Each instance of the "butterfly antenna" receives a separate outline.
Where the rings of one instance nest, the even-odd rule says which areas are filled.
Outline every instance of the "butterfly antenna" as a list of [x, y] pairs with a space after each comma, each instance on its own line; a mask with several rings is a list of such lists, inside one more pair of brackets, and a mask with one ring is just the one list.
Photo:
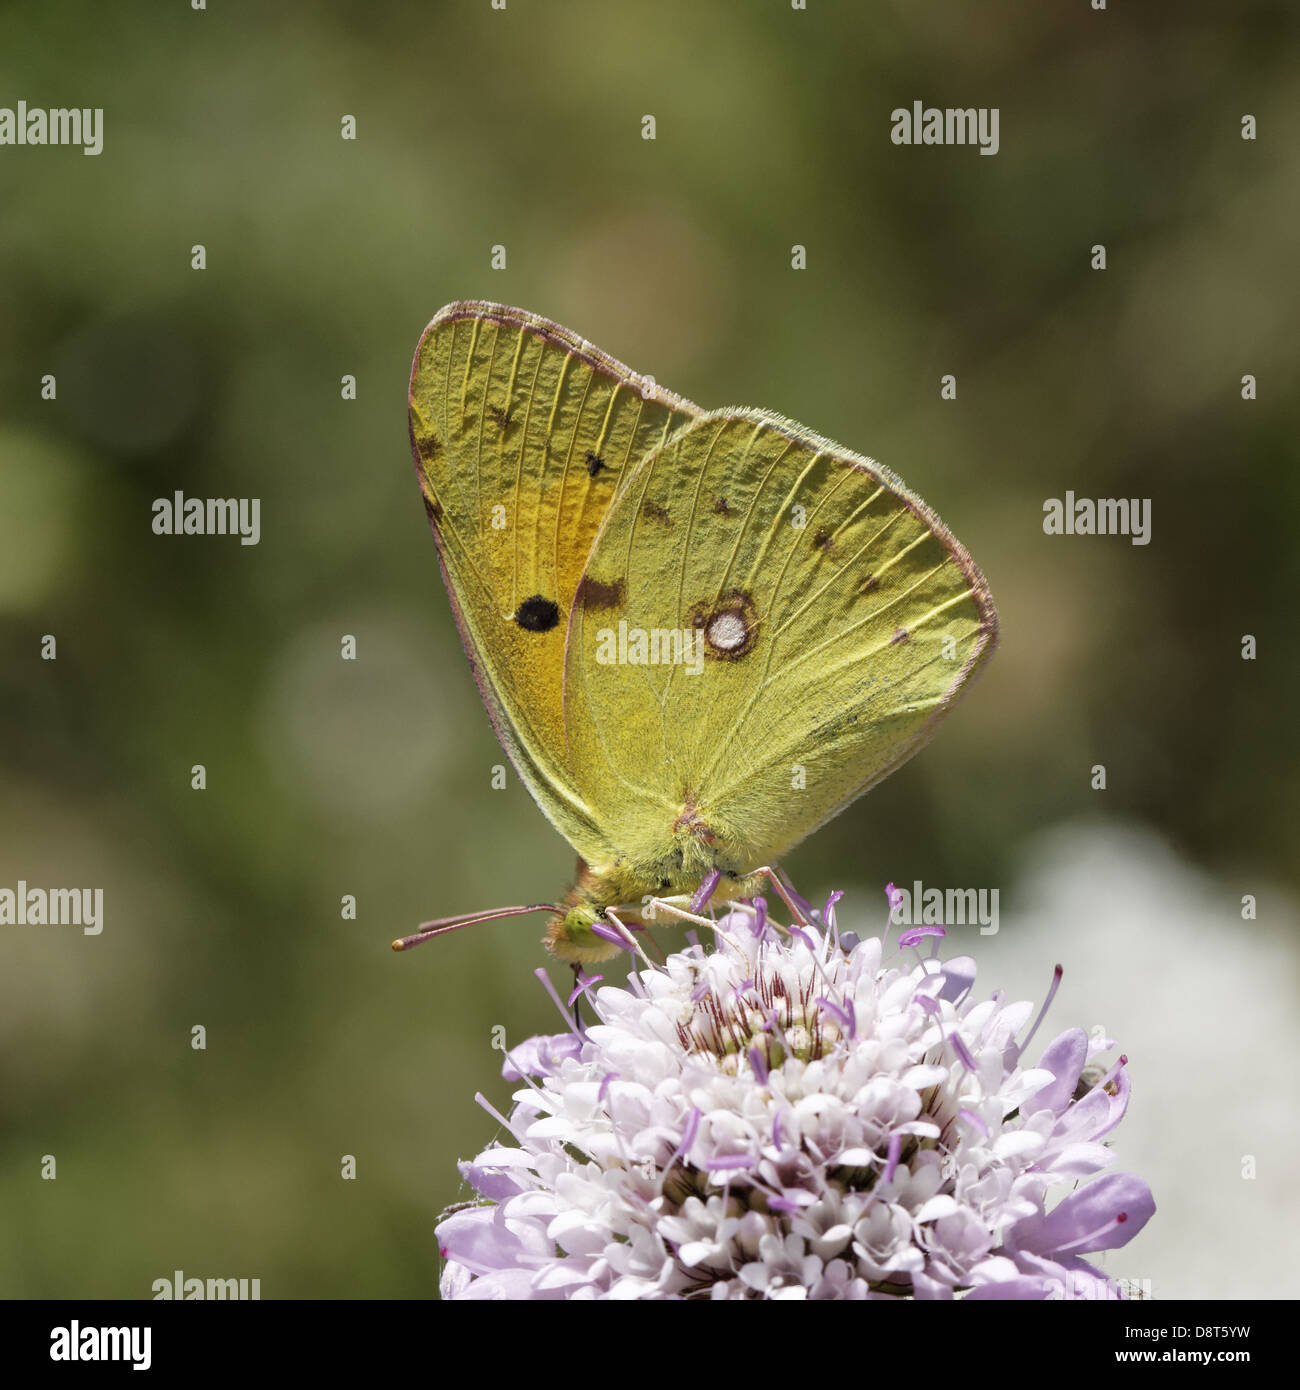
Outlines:
[[433, 938], [477, 923], [538, 912], [555, 913], [561, 909], [549, 903], [544, 905], [516, 906], [445, 918], [422, 923], [416, 933], [393, 941], [392, 946], [393, 951], [404, 951]]

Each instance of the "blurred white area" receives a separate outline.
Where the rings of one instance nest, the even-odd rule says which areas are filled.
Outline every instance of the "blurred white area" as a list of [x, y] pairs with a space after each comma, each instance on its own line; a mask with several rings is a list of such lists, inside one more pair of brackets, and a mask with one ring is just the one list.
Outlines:
[[[1063, 984], [1027, 1055], [1035, 1061], [1042, 1044], [1067, 1027], [1100, 1025], [1128, 1058], [1133, 1092], [1128, 1114], [1110, 1138], [1116, 1153], [1115, 1169], [1135, 1172], [1151, 1184], [1157, 1213], [1130, 1245], [1097, 1261], [1113, 1277], [1150, 1282], [1150, 1297], [1248, 1299], [1300, 1296], [1297, 1231], [1300, 1227], [1300, 1185], [1297, 1181], [1297, 1059], [1300, 1048], [1296, 1003], [1300, 973], [1300, 909], [1270, 882], [1217, 882], [1180, 857], [1157, 833], [1143, 826], [1090, 821], [1057, 826], [1027, 843], [1020, 878], [1001, 894], [1000, 931], [981, 938], [975, 926], [952, 930], [943, 954], [969, 951], [978, 960], [977, 994], [1003, 988], [1010, 998], [1043, 999], [1055, 963], [1064, 966]], [[1257, 898], [1259, 921], [1242, 921], [1241, 897], [1248, 892]], [[1257, 1177], [1242, 1177], [1251, 1156]]]

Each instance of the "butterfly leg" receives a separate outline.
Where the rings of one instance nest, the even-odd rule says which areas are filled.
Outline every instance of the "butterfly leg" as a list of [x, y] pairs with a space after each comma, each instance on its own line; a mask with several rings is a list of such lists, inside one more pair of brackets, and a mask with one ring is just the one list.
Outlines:
[[809, 914], [811, 908], [796, 892], [783, 881], [783, 874], [778, 865], [760, 867], [751, 877], [766, 877], [790, 910], [799, 926], [810, 926]]
[[572, 1007], [574, 1022], [580, 1032], [583, 1025], [581, 1013], [581, 1005], [583, 980], [581, 963], [574, 960], [571, 964], [574, 978], [574, 986]]

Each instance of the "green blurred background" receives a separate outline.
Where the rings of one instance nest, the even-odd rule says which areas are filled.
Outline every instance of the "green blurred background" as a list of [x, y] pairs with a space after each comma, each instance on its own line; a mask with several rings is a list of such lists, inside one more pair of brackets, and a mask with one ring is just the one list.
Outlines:
[[[1159, 7], [1018, 4], [630, 3], [263, 4], [215, 0], [200, 14], [183, 4], [9, 4], [0, 11], [0, 105], [103, 106], [105, 151], [0, 147], [0, 883], [103, 886], [106, 930], [0, 927], [0, 1295], [146, 1297], [162, 1275], [260, 1276], [264, 1297], [428, 1296], [436, 1286], [435, 1214], [463, 1193], [454, 1165], [493, 1137], [473, 1091], [508, 1104], [490, 1028], [516, 1039], [556, 1023], [538, 981], [540, 920], [492, 923], [398, 958], [387, 944], [426, 916], [555, 896], [569, 882], [573, 857], [518, 785], [490, 790], [496, 746], [451, 622], [408, 453], [404, 388], [420, 329], [447, 300], [491, 297], [551, 316], [701, 405], [754, 404], [783, 412], [893, 467], [940, 512], [985, 570], [1002, 615], [1002, 650], [932, 747], [798, 850], [786, 866], [809, 897], [840, 886], [874, 926], [884, 882], [1002, 886], [1008, 912], [1024, 847], [1041, 827], [1089, 816], [1145, 828], [1224, 889], [1223, 949], [1282, 928], [1297, 881], [1297, 473], [1296, 412], [1297, 10], [1284, 4]], [[262, 498], [262, 543], [154, 536], [150, 503], [174, 492]], [[893, 146], [889, 112], [913, 102], [1001, 108], [1001, 152]], [[1153, 542], [1044, 536], [1042, 503], [1065, 493], [1152, 498]], [[1035, 981], [1091, 943], [1061, 932], [1031, 961]], [[1242, 892], [1260, 893], [1260, 923], [1238, 920]], [[359, 660], [339, 660], [342, 634], [357, 636]]]

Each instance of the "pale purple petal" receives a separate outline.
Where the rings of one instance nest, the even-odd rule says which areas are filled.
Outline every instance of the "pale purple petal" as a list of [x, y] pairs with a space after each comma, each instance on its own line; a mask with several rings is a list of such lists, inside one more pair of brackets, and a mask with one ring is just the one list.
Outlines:
[[1087, 1034], [1081, 1029], [1075, 1028], [1062, 1033], [1046, 1047], [1038, 1063], [1038, 1067], [1052, 1072], [1055, 1079], [1021, 1104], [1027, 1116], [1045, 1107], [1060, 1116], [1070, 1104], [1088, 1053]]
[[579, 1057], [583, 1041], [572, 1032], [552, 1035], [537, 1035], [507, 1049], [502, 1068], [503, 1078], [514, 1082], [526, 1076], [543, 1077], [555, 1074], [565, 1059]]
[[1008, 1243], [1028, 1252], [1045, 1255], [1057, 1251], [1078, 1255], [1100, 1250], [1122, 1248], [1139, 1232], [1156, 1209], [1147, 1183], [1127, 1172], [1103, 1175], [1067, 1196], [1049, 1214], [1023, 1219], [1012, 1228]]

